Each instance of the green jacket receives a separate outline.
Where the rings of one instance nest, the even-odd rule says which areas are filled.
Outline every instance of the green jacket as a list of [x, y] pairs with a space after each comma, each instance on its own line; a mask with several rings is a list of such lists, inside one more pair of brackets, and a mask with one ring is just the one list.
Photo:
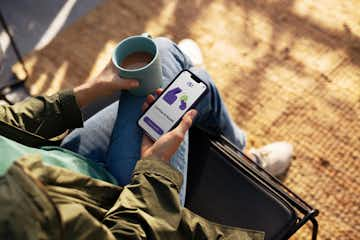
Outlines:
[[[154, 239], [264, 239], [264, 233], [260, 232], [225, 226], [209, 222], [203, 218], [180, 206], [178, 193], [182, 182], [182, 177], [180, 173], [162, 161], [151, 159], [145, 159], [139, 160], [133, 173], [131, 183], [124, 187], [118, 186], [77, 173], [64, 168], [44, 164], [38, 155], [26, 155], [13, 163], [10, 167], [0, 178], [0, 239]], [[74, 96], [70, 90], [48, 97], [36, 97], [11, 106], [0, 106], [0, 131], [1, 135], [29, 146], [35, 147], [56, 143], [48, 140], [63, 133], [69, 129], [82, 126], [82, 117]]]

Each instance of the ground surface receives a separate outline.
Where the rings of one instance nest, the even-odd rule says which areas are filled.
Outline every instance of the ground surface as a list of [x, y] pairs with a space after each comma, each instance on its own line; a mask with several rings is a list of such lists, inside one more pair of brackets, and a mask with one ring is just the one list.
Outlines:
[[[216, 82], [229, 109], [236, 122], [248, 132], [249, 146], [258, 146], [277, 140], [286, 140], [294, 143], [296, 155], [284, 183], [321, 211], [319, 218], [320, 226], [319, 239], [360, 239], [360, 171], [360, 25], [360, 1], [323, 0], [315, 1], [297, 0], [278, 1], [214, 0], [179, 1], [143, 0], [127, 1], [107, 1], [58, 35], [48, 46], [27, 56], [26, 63], [31, 75], [28, 86], [33, 94], [50, 93], [87, 81], [98, 72], [107, 60], [116, 42], [127, 36], [147, 31], [156, 36], [165, 35], [176, 41], [186, 37], [194, 38], [200, 45], [205, 57], [205, 66]], [[295, 235], [293, 239], [308, 239], [309, 227]], [[14, 68], [21, 75], [19, 65]]]

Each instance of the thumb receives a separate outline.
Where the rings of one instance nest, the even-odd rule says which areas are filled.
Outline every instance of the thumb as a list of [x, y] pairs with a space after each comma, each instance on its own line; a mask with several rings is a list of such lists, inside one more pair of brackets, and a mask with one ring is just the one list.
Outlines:
[[176, 127], [175, 131], [182, 136], [184, 136], [191, 126], [193, 121], [195, 118], [197, 114], [197, 111], [193, 109], [189, 111], [183, 116], [181, 123]]

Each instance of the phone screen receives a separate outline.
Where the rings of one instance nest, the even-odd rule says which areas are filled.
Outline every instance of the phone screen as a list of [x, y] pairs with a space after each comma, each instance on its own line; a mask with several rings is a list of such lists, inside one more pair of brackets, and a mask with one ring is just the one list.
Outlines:
[[138, 122], [139, 126], [151, 137], [156, 140], [162, 135], [172, 129], [172, 128], [178, 121], [193, 105], [202, 94], [206, 91], [207, 87], [202, 81], [195, 80], [191, 77], [191, 73], [187, 71], [183, 71], [170, 85], [141, 117]]

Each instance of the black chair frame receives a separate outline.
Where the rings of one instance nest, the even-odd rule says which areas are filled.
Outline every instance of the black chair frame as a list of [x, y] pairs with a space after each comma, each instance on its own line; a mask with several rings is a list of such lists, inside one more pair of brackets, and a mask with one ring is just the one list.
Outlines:
[[[209, 145], [209, 146], [214, 149], [227, 159], [227, 164], [230, 164], [239, 171], [254, 184], [279, 201], [280, 201], [288, 208], [292, 209], [294, 214], [294, 221], [289, 223], [282, 233], [271, 239], [287, 239], [295, 233], [308, 222], [312, 222], [312, 239], [315, 240], [317, 238], [318, 228], [318, 223], [315, 217], [319, 214], [319, 211], [311, 206], [300, 197], [283, 184], [281, 181], [256, 164], [245, 154], [227, 139], [223, 135], [218, 136], [212, 135], [200, 129], [192, 128], [190, 135], [190, 153], [188, 179], [188, 188], [187, 195], [190, 199], [186, 202], [187, 207], [200, 214], [207, 215], [206, 211], [196, 211], [197, 206], [194, 207], [192, 203], [192, 195], [195, 195], [193, 188], [197, 188], [192, 186], [199, 176], [192, 176], [200, 172], [191, 173], [194, 164], [191, 164], [192, 161], [199, 161], [199, 159], [192, 159], [194, 152], [199, 151], [199, 142], [205, 145], [207, 140]], [[233, 196], [222, 196], [225, 198], [230, 198]], [[241, 191], [241, 186], [238, 187]], [[201, 152], [199, 156], [201, 157]]]

